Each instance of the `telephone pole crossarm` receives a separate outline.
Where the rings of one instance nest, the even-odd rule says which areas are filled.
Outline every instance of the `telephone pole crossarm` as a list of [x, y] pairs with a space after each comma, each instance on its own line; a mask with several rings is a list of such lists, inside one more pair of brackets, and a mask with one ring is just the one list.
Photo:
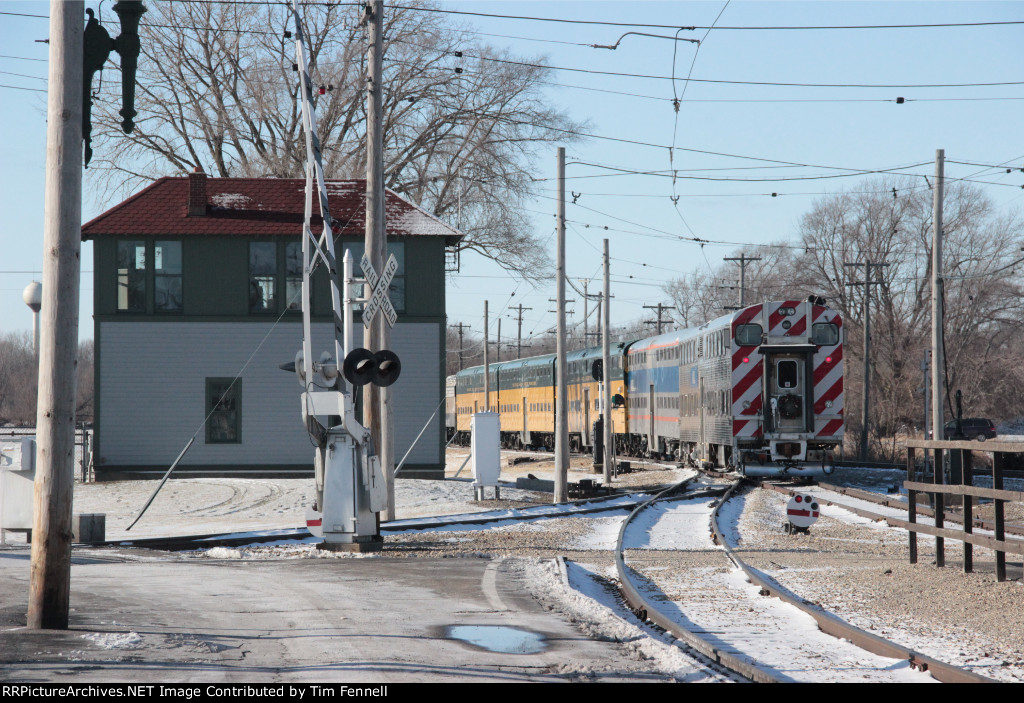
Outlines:
[[727, 261], [739, 261], [740, 267], [739, 304], [739, 308], [745, 307], [745, 270], [748, 263], [757, 261], [761, 261], [761, 257], [748, 257], [742, 253], [739, 257], [727, 257], [722, 260]]

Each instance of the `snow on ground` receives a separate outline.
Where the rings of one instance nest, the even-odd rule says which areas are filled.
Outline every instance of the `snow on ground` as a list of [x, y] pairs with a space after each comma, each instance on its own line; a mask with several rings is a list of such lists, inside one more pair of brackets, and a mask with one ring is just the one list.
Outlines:
[[666, 559], [644, 556], [640, 548], [630, 554], [627, 563], [635, 563], [644, 578], [636, 586], [657, 598], [667, 598], [662, 611], [684, 627], [701, 635], [719, 647], [749, 661], [758, 662], [782, 678], [795, 681], [838, 682], [872, 681], [909, 682], [934, 681], [929, 675], [911, 669], [907, 662], [877, 656], [821, 632], [813, 618], [780, 600], [761, 596], [758, 588], [747, 581], [745, 575], [728, 561], [722, 551], [711, 539], [708, 528], [713, 498], [684, 501], [682, 506], [666, 505], [659, 515], [628, 528], [625, 537], [630, 545], [650, 550], [682, 540], [683, 548]]
[[627, 535], [629, 539], [628, 548], [635, 549], [670, 550], [676, 549], [689, 551], [706, 549], [709, 543], [710, 521], [714, 506], [714, 501], [706, 497], [684, 500], [659, 502], [643, 510], [631, 524]]
[[[126, 530], [160, 482], [155, 480], [76, 484], [73, 508], [74, 513], [105, 513], [106, 533], [109, 540], [163, 536], [221, 533], [259, 529], [284, 529], [304, 526], [306, 508], [313, 503], [314, 484], [312, 479], [294, 479], [172, 478], [164, 486], [140, 520], [130, 531]], [[467, 481], [435, 481], [399, 478], [396, 482], [396, 518], [401, 519], [484, 511], [489, 508], [487, 501], [475, 502], [473, 484]], [[536, 501], [536, 494], [503, 486], [502, 497], [505, 501]]]
[[[891, 668], [892, 680], [921, 680], [919, 673], [907, 671], [900, 662], [877, 662], [860, 650], [846, 654], [846, 644], [832, 638], [802, 654], [804, 665], [794, 666], [798, 656], [781, 654], [774, 643], [780, 636], [810, 641], [816, 630], [801, 613], [772, 599], [761, 598], [725, 559], [709, 537], [710, 499], [677, 501], [644, 511], [629, 543], [648, 552], [682, 547], [683, 556], [717, 559], [716, 565], [649, 564], [647, 575], [657, 578], [657, 590], [676, 601], [673, 612], [683, 621], [737, 638], [736, 646], [758, 657], [778, 656], [777, 670], [795, 679], [821, 681], [856, 680], [866, 669]], [[563, 582], [552, 560], [534, 557], [519, 559], [529, 588], [594, 636], [623, 642], [640, 656], [655, 660], [665, 676], [677, 680], [722, 680], [718, 674], [709, 674], [683, 651], [634, 619], [609, 584], [616, 576], [606, 560], [635, 496], [627, 497], [620, 511], [571, 519], [578, 526], [568, 530], [558, 519], [546, 517], [527, 522], [508, 520], [486, 526], [435, 527], [415, 531], [436, 533], [436, 541], [456, 547], [473, 541], [475, 532], [501, 533], [511, 543], [522, 543], [529, 534], [552, 533], [543, 542], [548, 550], [591, 552], [605, 564], [568, 564], [569, 586]], [[76, 485], [74, 511], [105, 513], [108, 539], [294, 528], [302, 525], [313, 491], [313, 479], [171, 479], [132, 532], [124, 532], [159, 482], [139, 481]], [[501, 501], [477, 501], [466, 470], [453, 480], [467, 453], [463, 450], [449, 450], [448, 481], [399, 479], [396, 484], [398, 522], [450, 515], [487, 512], [509, 516], [531, 505], [550, 504], [550, 496], [515, 489], [510, 482], [501, 487]], [[284, 540], [276, 547], [207, 549], [189, 558], [240, 559], [265, 558], [378, 558], [365, 555], [339, 555], [316, 550], [312, 538], [304, 541]], [[871, 522], [840, 509], [826, 508], [824, 517], [874, 528], [872, 537], [842, 538], [852, 544], [857, 539], [905, 542], [905, 534]], [[742, 500], [726, 502], [721, 511], [722, 523], [731, 544], [741, 543], [740, 519], [744, 505]], [[530, 473], [540, 478], [553, 479], [553, 462], [543, 460], [503, 470], [503, 480]], [[900, 472], [871, 472], [877, 486], [902, 478]], [[673, 483], [691, 472], [669, 469], [658, 474], [664, 483]], [[574, 466], [570, 481], [594, 477], [589, 465]], [[765, 633], [759, 636], [742, 635], [742, 628], [754, 619]], [[618, 482], [649, 480], [655, 468], [650, 471], [622, 476]], [[781, 513], [765, 518], [777, 532], [784, 518]], [[871, 616], [871, 603], [856, 603], [856, 607]], [[104, 643], [104, 646], [131, 647], [130, 641]], [[461, 554], [489, 556], [489, 550]], [[729, 605], [721, 605], [722, 594], [728, 594]], [[391, 534], [413, 534], [411, 529]], [[881, 512], [873, 503], [868, 509]]]
[[658, 670], [673, 680], [684, 682], [726, 682], [734, 679], [708, 669], [685, 652], [678, 644], [665, 641], [666, 635], [645, 624], [641, 625], [623, 605], [613, 585], [590, 565], [574, 563], [567, 564], [567, 582], [563, 580], [556, 564], [550, 561], [531, 560], [518, 562], [528, 587], [538, 599], [566, 614], [589, 636], [621, 643], [636, 656], [652, 661]]
[[[772, 491], [752, 491], [731, 500], [733, 512], [742, 514], [737, 532], [744, 559], [790, 591], [829, 610], [855, 626], [947, 663], [999, 680], [1018, 682], [1024, 680], [1024, 629], [1018, 618], [1006, 618], [1006, 612], [1017, 612], [1024, 604], [1024, 595], [1018, 582], [996, 582], [989, 569], [966, 575], [957, 567], [963, 550], [955, 541], [946, 540], [947, 567], [934, 568], [933, 538], [919, 538], [919, 564], [908, 564], [906, 531], [863, 518], [840, 508], [823, 506], [822, 516], [805, 536], [789, 536], [780, 529], [785, 520], [787, 497]], [[979, 566], [985, 550], [975, 549], [975, 560]], [[729, 541], [736, 544], [736, 534]]]

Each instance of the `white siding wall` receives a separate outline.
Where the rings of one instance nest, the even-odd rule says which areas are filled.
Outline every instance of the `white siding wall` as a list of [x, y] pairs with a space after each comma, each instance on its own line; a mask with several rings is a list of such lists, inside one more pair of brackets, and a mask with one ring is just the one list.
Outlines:
[[[300, 386], [294, 374], [279, 370], [279, 364], [292, 361], [300, 346], [301, 326], [293, 322], [282, 322], [275, 327], [269, 322], [101, 322], [99, 338], [99, 441], [103, 466], [169, 466], [194, 433], [197, 440], [179, 465], [252, 465], [256, 466], [312, 464], [312, 449], [300, 419]], [[444, 395], [439, 365], [441, 333], [438, 323], [402, 323], [392, 330], [392, 349], [399, 355], [403, 367], [400, 379], [390, 389], [395, 406], [396, 462], [401, 459]], [[207, 444], [204, 426], [206, 378], [233, 377], [242, 372], [242, 444]], [[440, 454], [440, 422], [443, 415], [439, 412], [406, 463], [413, 464], [438, 464]], [[332, 348], [329, 324], [314, 325], [313, 356]], [[356, 325], [356, 340], [361, 340], [362, 325]]]

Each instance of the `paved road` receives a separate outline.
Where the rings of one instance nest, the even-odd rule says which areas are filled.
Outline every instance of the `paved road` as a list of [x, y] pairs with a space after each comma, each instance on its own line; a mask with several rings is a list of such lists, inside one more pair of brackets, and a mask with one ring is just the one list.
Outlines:
[[[72, 570], [71, 625], [68, 631], [30, 631], [24, 628], [29, 586], [29, 553], [26, 548], [0, 549], [0, 682], [93, 682], [365, 682], [659, 681], [616, 643], [590, 640], [556, 613], [547, 610], [526, 593], [509, 563], [484, 559], [425, 559], [337, 558], [266, 561], [154, 559], [141, 553], [76, 549]], [[453, 638], [446, 628], [461, 625], [502, 625], [542, 635], [543, 651], [520, 654], [496, 652]]]

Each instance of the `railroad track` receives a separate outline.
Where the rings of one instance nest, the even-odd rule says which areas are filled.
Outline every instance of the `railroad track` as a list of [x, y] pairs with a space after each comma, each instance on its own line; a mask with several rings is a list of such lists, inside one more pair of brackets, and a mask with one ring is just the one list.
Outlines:
[[[473, 513], [433, 518], [398, 520], [380, 525], [382, 534], [441, 528], [449, 526], [481, 526], [508, 521], [526, 521], [556, 517], [575, 517], [603, 512], [632, 509], [647, 499], [649, 494], [641, 493], [611, 495], [593, 499], [576, 501], [566, 506], [547, 505], [478, 514]], [[285, 529], [148, 538], [111, 540], [89, 546], [152, 549], [166, 551], [184, 551], [280, 542], [301, 542], [314, 539], [306, 527]]]
[[[507, 511], [392, 522], [381, 526], [384, 534], [456, 526], [492, 524], [496, 522], [557, 517], [573, 517], [629, 508], [633, 511], [620, 530], [615, 555], [622, 592], [631, 609], [644, 620], [649, 620], [669, 633], [707, 661], [749, 680], [763, 682], [800, 680], [779, 667], [740, 653], [725, 640], [716, 624], [685, 624], [688, 602], [667, 606], [670, 587], [662, 585], [659, 573], [645, 571], [643, 562], [634, 558], [637, 550], [629, 546], [635, 541], [626, 538], [627, 531], [636, 527], [637, 517], [658, 504], [673, 504], [684, 498], [692, 502], [704, 502], [708, 507], [708, 518], [699, 530], [705, 534], [712, 529], [724, 551], [715, 550], [708, 537], [708, 555], [719, 559], [719, 570], [739, 571], [766, 596], [775, 596], [813, 617], [822, 631], [850, 641], [867, 650], [892, 658], [903, 660], [943, 681], [982, 681], [987, 679], [943, 663], [855, 628], [819, 607], [808, 604], [751, 568], [730, 548], [719, 526], [719, 510], [737, 488], [735, 482], [727, 495], [725, 486], [692, 488], [692, 477], [654, 496], [642, 494], [609, 497], [577, 502], [572, 508], [544, 506]], [[181, 537], [110, 541], [107, 545], [175, 551], [205, 549], [284, 541], [300, 542], [313, 539], [304, 528], [255, 533], [199, 535]], [[806, 672], [821, 664], [813, 660], [794, 665]], [[625, 563], [629, 552], [630, 564]]]
[[[939, 661], [852, 626], [817, 605], [806, 602], [745, 563], [730, 546], [720, 525], [721, 511], [742, 484], [737, 480], [726, 491], [702, 493], [706, 504], [700, 507], [701, 492], [682, 493], [682, 483], [637, 506], [620, 530], [615, 558], [623, 595], [630, 608], [639, 618], [649, 620], [710, 661], [754, 682], [819, 681], [823, 669], [852, 674], [841, 680], [879, 681], [910, 680], [923, 675], [905, 670], [894, 679], [892, 659], [907, 661], [912, 667], [945, 682], [990, 681], [984, 677]], [[700, 510], [708, 511], [711, 532], [722, 552], [698, 554], [653, 557], [628, 546], [638, 540], [629, 534], [645, 511], [662, 509], [685, 498]], [[765, 603], [771, 595], [813, 619], [821, 633], [811, 632], [794, 633], [795, 612]], [[674, 559], [692, 572], [704, 570], [704, 580], [713, 587], [701, 591], [669, 565]], [[759, 591], [759, 597], [741, 593], [746, 586], [735, 578], [736, 569]], [[682, 581], [685, 594], [676, 603], [671, 597], [673, 590], [679, 590]], [[728, 569], [722, 570], [722, 560], [729, 559]], [[822, 643], [826, 634], [838, 639]]]

